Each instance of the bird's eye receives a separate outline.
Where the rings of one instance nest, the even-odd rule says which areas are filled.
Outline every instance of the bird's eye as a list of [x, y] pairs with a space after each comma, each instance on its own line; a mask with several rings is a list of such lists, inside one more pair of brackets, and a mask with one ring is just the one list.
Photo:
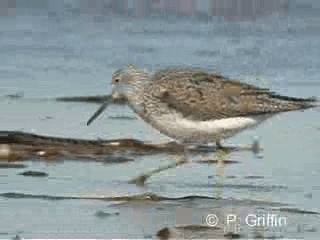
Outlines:
[[117, 78], [116, 80], [115, 78], [115, 83], [118, 83], [119, 82], [119, 78]]

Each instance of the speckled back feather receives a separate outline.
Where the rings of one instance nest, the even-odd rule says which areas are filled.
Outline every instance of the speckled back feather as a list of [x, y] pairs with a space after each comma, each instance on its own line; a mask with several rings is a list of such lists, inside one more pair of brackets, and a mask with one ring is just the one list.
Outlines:
[[146, 106], [149, 104], [164, 109], [165, 105], [170, 109], [174, 110], [180, 113], [185, 117], [192, 120], [203, 120], [201, 121], [244, 116], [249, 116], [265, 114], [275, 114], [281, 112], [308, 108], [313, 107], [309, 99], [304, 99], [282, 96], [268, 90], [270, 89], [261, 88], [235, 80], [231, 80], [218, 74], [205, 72], [199, 69], [168, 68], [157, 72], [152, 76], [152, 81], [145, 87], [144, 96]]

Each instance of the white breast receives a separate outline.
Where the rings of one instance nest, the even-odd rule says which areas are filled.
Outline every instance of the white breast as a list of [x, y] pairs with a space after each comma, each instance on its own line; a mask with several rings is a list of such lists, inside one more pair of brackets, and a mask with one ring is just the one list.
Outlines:
[[152, 126], [158, 129], [162, 133], [170, 137], [180, 140], [185, 141], [206, 143], [209, 142], [215, 142], [216, 140], [230, 137], [242, 130], [256, 125], [262, 121], [257, 120], [259, 119], [248, 117], [238, 117], [221, 119], [217, 120], [199, 121], [195, 121], [188, 119], [184, 118], [180, 115], [176, 114], [168, 114], [155, 117], [152, 117], [151, 122]]
[[219, 132], [222, 130], [230, 130], [241, 129], [246, 127], [249, 125], [255, 124], [256, 122], [253, 118], [245, 117], [237, 117], [233, 118], [228, 118], [216, 120], [202, 121], [194, 121], [186, 119], [180, 118], [182, 119], [177, 119], [177, 124], [181, 127], [190, 128], [194, 129], [198, 131], [203, 131], [215, 133]]

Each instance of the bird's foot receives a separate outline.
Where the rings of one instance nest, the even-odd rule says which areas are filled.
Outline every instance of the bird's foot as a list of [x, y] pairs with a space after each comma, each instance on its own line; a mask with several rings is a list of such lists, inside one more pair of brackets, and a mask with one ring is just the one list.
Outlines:
[[230, 147], [228, 147], [222, 146], [221, 142], [219, 141], [217, 141], [216, 144], [216, 154], [220, 159], [220, 157], [224, 157], [226, 155], [231, 151]]
[[258, 155], [260, 159], [261, 158], [263, 149], [261, 146], [259, 139], [256, 135], [254, 138], [253, 136], [253, 143], [248, 145], [229, 146], [222, 146], [221, 142], [219, 141], [216, 142], [216, 150], [217, 154], [225, 154], [230, 152], [231, 151], [252, 151], [257, 157]]

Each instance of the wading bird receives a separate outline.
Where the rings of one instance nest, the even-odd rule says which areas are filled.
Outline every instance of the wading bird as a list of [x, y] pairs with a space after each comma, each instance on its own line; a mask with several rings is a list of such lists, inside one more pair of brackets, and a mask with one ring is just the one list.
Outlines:
[[[313, 107], [316, 100], [312, 98], [298, 98], [279, 95], [267, 89], [229, 79], [218, 74], [206, 72], [198, 69], [178, 68], [170, 68], [158, 71], [152, 76], [146, 71], [130, 64], [124, 68], [113, 73], [112, 80], [113, 86], [112, 99], [125, 98], [129, 105], [138, 116], [160, 132], [185, 144], [203, 144], [216, 143], [216, 147], [221, 147], [221, 140], [231, 137], [243, 130], [254, 127], [271, 117], [282, 112], [307, 109]], [[108, 103], [104, 103], [88, 122], [88, 126], [106, 108]]]

